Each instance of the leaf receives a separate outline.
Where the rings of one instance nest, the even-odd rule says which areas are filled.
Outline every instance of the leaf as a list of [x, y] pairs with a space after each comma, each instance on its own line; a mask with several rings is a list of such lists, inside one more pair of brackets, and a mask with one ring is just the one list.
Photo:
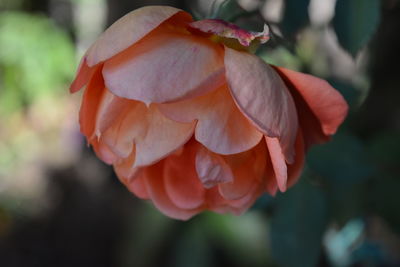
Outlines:
[[369, 40], [375, 31], [380, 19], [380, 0], [337, 0], [333, 22], [334, 29], [338, 38], [340, 45], [354, 57], [355, 57], [357, 53]]
[[247, 13], [237, 2], [236, 0], [225, 0], [214, 10], [212, 15], [210, 16], [213, 18], [217, 18], [222, 19], [226, 21], [232, 22], [239, 16]]
[[324, 178], [331, 182], [344, 182], [348, 184], [352, 184], [362, 182], [369, 178], [373, 173], [375, 171], [371, 164], [368, 154], [361, 141], [349, 133], [340, 132], [334, 136], [332, 140], [328, 144], [313, 147], [309, 152], [307, 159], [310, 168]]
[[290, 39], [294, 39], [295, 35], [305, 26], [309, 23], [308, 7], [310, 0], [286, 0], [285, 5], [282, 23], [281, 24], [281, 28], [285, 36]]
[[304, 177], [297, 185], [283, 194], [278, 195], [276, 209], [271, 219], [271, 248], [272, 256], [280, 266], [316, 266], [320, 255], [322, 236], [327, 224], [327, 208], [325, 196], [320, 189], [310, 184]]

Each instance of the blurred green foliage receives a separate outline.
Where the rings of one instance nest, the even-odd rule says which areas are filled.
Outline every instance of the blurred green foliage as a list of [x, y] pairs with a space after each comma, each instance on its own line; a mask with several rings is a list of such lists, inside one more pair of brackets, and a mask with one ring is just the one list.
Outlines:
[[38, 15], [33, 15], [17, 12], [2, 12], [0, 18], [0, 114], [9, 114], [21, 108], [28, 106], [37, 99], [47, 94], [54, 94], [64, 90], [63, 86], [71, 80], [75, 66], [75, 52], [70, 38], [64, 33], [57, 29], [55, 25], [46, 17]]

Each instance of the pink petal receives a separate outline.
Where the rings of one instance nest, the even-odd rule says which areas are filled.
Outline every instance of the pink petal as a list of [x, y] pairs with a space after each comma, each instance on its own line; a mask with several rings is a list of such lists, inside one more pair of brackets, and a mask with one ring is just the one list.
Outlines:
[[137, 100], [147, 103], [160, 103], [179, 100], [203, 94], [215, 89], [222, 85], [224, 80], [223, 73], [224, 68], [222, 59], [223, 51], [221, 47], [206, 39], [192, 35], [179, 33], [159, 31], [146, 37], [144, 40], [131, 47], [120, 54], [107, 61], [104, 65], [103, 73], [107, 87], [115, 94], [121, 97]]
[[126, 158], [131, 152], [135, 144], [136, 151], [134, 167], [147, 166], [165, 157], [180, 147], [189, 140], [193, 133], [194, 129], [195, 123], [179, 123], [171, 120], [163, 116], [154, 106], [146, 107], [143, 103], [132, 101], [131, 106], [125, 109], [125, 113], [121, 113], [120, 118], [115, 122], [113, 126], [106, 131], [103, 136], [104, 140], [114, 152], [122, 158]]
[[95, 66], [89, 67], [87, 64], [86, 60], [86, 56], [84, 56], [81, 61], [78, 68], [76, 77], [70, 86], [70, 93], [74, 93], [78, 91], [89, 82], [93, 75], [96, 71], [97, 70], [102, 67], [100, 64]]
[[223, 158], [219, 155], [212, 152], [208, 150], [203, 146], [199, 146], [196, 154], [195, 161], [196, 170], [198, 178], [201, 182], [205, 188], [210, 188], [218, 184], [223, 183], [228, 183], [233, 181], [233, 177], [232, 172], [230, 168]]
[[137, 9], [129, 13], [117, 21], [107, 29], [89, 49], [87, 53], [87, 62], [89, 66], [93, 66], [100, 62], [104, 61], [121, 52], [147, 35], [165, 21], [171, 18], [175, 19], [175, 23], [191, 22], [192, 20], [191, 16], [187, 13], [175, 8], [166, 6], [149, 6]]
[[148, 193], [150, 198], [153, 202], [156, 207], [163, 213], [168, 216], [173, 218], [182, 220], [186, 220], [198, 213], [202, 209], [186, 209], [178, 208], [171, 200], [166, 191], [163, 174], [163, 162], [159, 163], [148, 167], [144, 170], [146, 190]]
[[234, 24], [218, 19], [206, 19], [204, 20], [196, 21], [189, 23], [190, 27], [194, 28], [202, 32], [215, 34], [221, 37], [237, 39], [241, 45], [245, 46], [249, 46], [253, 40], [259, 40], [261, 44], [267, 42], [269, 39], [269, 29], [267, 25], [264, 25], [264, 29], [263, 32], [252, 32], [244, 30], [240, 28]]
[[171, 200], [178, 208], [187, 209], [192, 209], [199, 208], [204, 203], [205, 191], [197, 176], [194, 164], [195, 152], [195, 148], [192, 144], [190, 147], [185, 146], [184, 151], [179, 155], [172, 155], [165, 159], [164, 168], [164, 175], [165, 187], [167, 194]]
[[257, 187], [264, 188], [264, 182], [263, 180], [266, 163], [266, 146], [264, 142], [260, 142], [257, 146], [249, 151], [234, 155], [224, 156], [225, 159], [232, 170], [234, 178], [232, 182], [225, 183], [219, 185], [219, 192], [225, 199], [232, 200], [243, 198], [256, 186]]
[[226, 77], [233, 97], [240, 110], [253, 122], [256, 127], [266, 135], [270, 137], [277, 137], [282, 147], [285, 157], [288, 162], [293, 162], [294, 154], [294, 146], [298, 124], [297, 112], [291, 95], [283, 82], [277, 73], [266, 63], [254, 55], [244, 52], [238, 51], [225, 47], [225, 57]]
[[257, 145], [263, 136], [240, 112], [233, 101], [228, 89], [225, 86], [198, 98], [167, 104], [158, 105], [161, 112], [171, 119], [181, 122], [190, 122], [194, 120], [198, 120], [195, 132], [196, 139], [210, 150], [219, 154], [234, 154], [246, 151]]
[[324, 80], [318, 78], [310, 75], [297, 72], [284, 68], [276, 67], [277, 70], [284, 79], [288, 86], [292, 87], [298, 91], [313, 113], [318, 119], [325, 135], [333, 135], [339, 126], [344, 120], [348, 111], [348, 106], [342, 95]]
[[271, 138], [266, 136], [265, 138], [267, 145], [272, 164], [276, 179], [278, 187], [279, 188], [281, 192], [285, 192], [287, 188], [287, 167], [281, 146], [278, 139], [276, 138]]

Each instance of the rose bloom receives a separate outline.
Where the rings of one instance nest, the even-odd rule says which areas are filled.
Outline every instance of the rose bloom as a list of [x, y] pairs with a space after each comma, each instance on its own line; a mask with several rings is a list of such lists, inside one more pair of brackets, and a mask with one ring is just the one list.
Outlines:
[[188, 13], [172, 7], [162, 6], [150, 6], [135, 10], [123, 17], [106, 30], [88, 50], [81, 61], [76, 78], [69, 89], [74, 93], [85, 86], [80, 114], [81, 131], [93, 147], [98, 157], [114, 167], [116, 174], [124, 185], [139, 198], [151, 200], [159, 210], [170, 217], [185, 220], [202, 211], [209, 210], [220, 213], [230, 212], [238, 215], [250, 207], [260, 195], [266, 192], [274, 196], [278, 190], [283, 192], [298, 181], [304, 162], [305, 152], [311, 145], [326, 142], [344, 120], [348, 107], [342, 96], [325, 81], [309, 75], [270, 65], [252, 54], [258, 45], [267, 41], [269, 37], [267, 26], [262, 33], [249, 32], [221, 20], [208, 20], [194, 21]]

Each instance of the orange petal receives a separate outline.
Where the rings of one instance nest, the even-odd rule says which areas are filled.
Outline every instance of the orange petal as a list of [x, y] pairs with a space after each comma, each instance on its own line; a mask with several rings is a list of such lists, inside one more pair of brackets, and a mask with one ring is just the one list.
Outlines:
[[233, 97], [240, 110], [251, 120], [256, 127], [266, 135], [270, 137], [277, 137], [279, 140], [286, 158], [287, 162], [293, 162], [294, 154], [294, 146], [298, 124], [297, 112], [292, 98], [286, 86], [274, 69], [259, 58], [254, 55], [244, 52], [238, 51], [225, 47], [225, 57], [226, 77]]
[[203, 94], [215, 89], [222, 85], [224, 80], [223, 73], [224, 68], [222, 59], [223, 51], [221, 47], [204, 38], [182, 33], [158, 31], [157, 33], [151, 34], [143, 40], [120, 54], [107, 61], [104, 65], [103, 73], [106, 85], [113, 93], [121, 97], [137, 100], [147, 103], [161, 103], [183, 99]]
[[129, 185], [127, 185], [129, 190], [133, 193], [138, 197], [142, 199], [150, 199], [150, 197], [146, 187], [145, 180], [143, 176], [140, 176], [130, 181]]
[[219, 191], [225, 199], [232, 200], [243, 198], [245, 196], [257, 185], [264, 189], [264, 172], [266, 164], [266, 146], [264, 142], [260, 142], [257, 146], [249, 151], [234, 155], [224, 156], [224, 158], [227, 162], [232, 170], [234, 178], [232, 182], [225, 183], [219, 185]]
[[104, 87], [104, 83], [101, 74], [101, 69], [97, 69], [90, 81], [83, 95], [82, 105], [81, 106], [79, 116], [80, 130], [89, 140], [92, 135], [94, 131], [95, 127], [95, 122], [98, 108], [105, 90]]
[[205, 188], [210, 188], [218, 184], [223, 183], [228, 183], [233, 181], [233, 175], [231, 169], [225, 161], [220, 155], [213, 153], [202, 146], [199, 146], [196, 154], [195, 161], [196, 170], [198, 178], [201, 182]]
[[219, 88], [219, 89], [194, 99], [166, 104], [158, 105], [161, 112], [171, 119], [181, 122], [190, 122], [194, 120], [198, 120], [195, 132], [196, 139], [210, 150], [219, 154], [234, 154], [246, 151], [258, 144], [262, 137], [262, 135], [241, 113], [236, 106], [226, 86]]
[[195, 123], [179, 123], [171, 120], [163, 116], [154, 106], [146, 107], [143, 103], [137, 102], [132, 102], [130, 107], [125, 109], [126, 113], [122, 113], [118, 121], [104, 133], [103, 137], [105, 141], [120, 157], [125, 158], [131, 153], [134, 145], [136, 150], [134, 167], [147, 166], [165, 157], [180, 147], [189, 140], [193, 133], [194, 129]]
[[193, 145], [189, 147], [185, 146], [184, 151], [179, 155], [172, 155], [165, 159], [164, 168], [164, 175], [165, 187], [167, 194], [171, 200], [178, 208], [187, 209], [192, 209], [199, 208], [204, 202], [205, 189], [203, 187], [197, 176], [194, 161], [195, 149]]
[[98, 158], [99, 158], [106, 163], [111, 165], [112, 164], [118, 160], [118, 156], [114, 154], [110, 148], [104, 143], [102, 142], [98, 142], [98, 140], [96, 139], [92, 139], [90, 142], [91, 146], [92, 145], [95, 152]]
[[87, 66], [86, 57], [85, 55], [81, 60], [81, 61], [78, 68], [76, 77], [70, 86], [70, 93], [74, 93], [78, 91], [89, 82], [93, 75], [96, 71], [97, 70], [102, 67], [100, 64], [92, 67]]
[[344, 120], [348, 111], [348, 105], [340, 93], [336, 90], [326, 81], [310, 75], [301, 73], [284, 68], [276, 67], [276, 68], [280, 74], [289, 85], [298, 91], [309, 107], [318, 119], [325, 135], [330, 135], [334, 134], [339, 126]]
[[271, 138], [267, 136], [265, 136], [265, 138], [267, 145], [272, 164], [276, 179], [278, 187], [279, 188], [281, 192], [285, 192], [287, 188], [287, 180], [288, 176], [287, 171], [287, 167], [281, 146], [278, 139], [276, 138]]
[[133, 101], [118, 97], [113, 94], [108, 90], [105, 90], [102, 96], [97, 112], [95, 123], [95, 127], [94, 134], [98, 137], [115, 123], [122, 114], [126, 114], [126, 110], [129, 110], [130, 107], [132, 107]]
[[144, 199], [149, 199], [149, 195], [146, 188], [143, 174], [145, 169], [141, 168], [135, 168], [134, 170], [128, 169], [124, 169], [124, 165], [118, 164], [120, 165], [114, 165], [114, 169], [119, 179], [129, 190], [130, 191], [138, 197]]
[[100, 62], [106, 60], [126, 49], [133, 44], [137, 42], [165, 21], [176, 16], [176, 20], [184, 22], [191, 22], [192, 20], [191, 16], [187, 13], [175, 8], [166, 6], [149, 6], [137, 9], [129, 13], [117, 21], [106, 30], [90, 48], [87, 53], [87, 61], [89, 66], [93, 66]]
[[144, 173], [145, 177], [144, 177], [146, 188], [150, 198], [153, 202], [156, 207], [163, 213], [168, 216], [177, 219], [186, 220], [198, 213], [202, 209], [182, 209], [177, 207], [171, 200], [166, 191], [163, 174], [163, 165], [164, 161], [159, 163], [145, 168]]

